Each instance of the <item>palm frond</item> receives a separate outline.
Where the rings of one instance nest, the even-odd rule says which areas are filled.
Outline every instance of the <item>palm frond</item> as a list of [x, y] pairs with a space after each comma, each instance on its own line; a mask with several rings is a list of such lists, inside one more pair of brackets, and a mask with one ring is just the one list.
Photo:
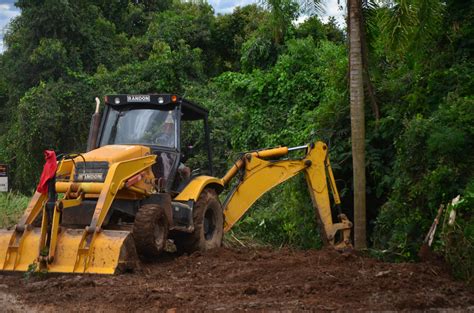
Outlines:
[[[307, 15], [321, 15], [325, 13], [324, 4], [322, 0], [294, 0], [293, 2], [298, 5], [300, 9], [300, 13]], [[258, 3], [268, 10], [272, 11], [276, 7], [281, 4], [282, 0], [259, 0]]]
[[300, 6], [301, 10], [303, 14], [311, 15], [318, 14], [316, 15], [321, 15], [325, 14], [325, 8], [323, 2], [320, 0], [299, 0], [298, 3]]

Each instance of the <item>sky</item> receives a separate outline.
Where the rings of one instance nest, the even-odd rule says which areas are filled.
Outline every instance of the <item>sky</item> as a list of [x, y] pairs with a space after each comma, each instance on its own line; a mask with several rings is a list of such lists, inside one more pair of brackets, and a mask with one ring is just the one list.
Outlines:
[[0, 52], [3, 52], [4, 48], [3, 43], [3, 37], [6, 25], [8, 24], [10, 20], [20, 14], [20, 10], [14, 6], [14, 4], [15, 0], [0, 0]]
[[[15, 0], [0, 0], [0, 53], [4, 51], [3, 37], [6, 27], [10, 20], [20, 14], [20, 10], [14, 6]], [[262, 2], [258, 0], [240, 0], [236, 1], [228, 0], [208, 0], [210, 4], [214, 7], [216, 13], [226, 14], [227, 13], [232, 13], [233, 9], [238, 6], [242, 7], [249, 4]], [[340, 26], [344, 25], [343, 11], [339, 10], [338, 0], [328, 0], [324, 1], [325, 5], [324, 7], [325, 11], [321, 18], [324, 22], [331, 16], [335, 17]], [[299, 22], [304, 20], [304, 16], [299, 19]], [[342, 3], [346, 1], [339, 1]]]
[[[255, 0], [240, 0], [236, 1], [228, 0], [207, 0], [214, 8], [216, 12], [221, 14], [232, 13], [233, 9], [238, 6], [242, 7], [251, 4], [256, 3], [260, 3], [263, 1]], [[325, 11], [321, 17], [321, 18], [325, 23], [330, 16], [334, 16], [340, 25], [341, 27], [344, 22], [343, 11], [339, 10], [339, 6], [338, 2], [345, 3], [345, 1], [341, 0], [326, 0], [321, 2], [323, 2]]]

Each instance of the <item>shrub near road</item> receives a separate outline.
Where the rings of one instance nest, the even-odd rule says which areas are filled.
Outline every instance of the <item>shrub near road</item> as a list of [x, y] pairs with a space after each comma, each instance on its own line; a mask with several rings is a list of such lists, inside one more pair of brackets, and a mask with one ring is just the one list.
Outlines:
[[18, 220], [26, 208], [30, 199], [22, 194], [15, 192], [10, 192], [6, 193], [0, 193], [0, 228], [7, 228], [15, 225]]

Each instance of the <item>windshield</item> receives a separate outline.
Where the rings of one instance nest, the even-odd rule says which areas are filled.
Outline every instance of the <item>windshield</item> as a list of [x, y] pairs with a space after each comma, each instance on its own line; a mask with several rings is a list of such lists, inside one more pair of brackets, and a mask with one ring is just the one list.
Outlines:
[[135, 109], [118, 111], [112, 108], [108, 111], [108, 115], [104, 127], [100, 145], [117, 144], [137, 144], [162, 146], [176, 149], [177, 145], [176, 135], [177, 131], [176, 118], [177, 114], [175, 110], [166, 111], [153, 109]]

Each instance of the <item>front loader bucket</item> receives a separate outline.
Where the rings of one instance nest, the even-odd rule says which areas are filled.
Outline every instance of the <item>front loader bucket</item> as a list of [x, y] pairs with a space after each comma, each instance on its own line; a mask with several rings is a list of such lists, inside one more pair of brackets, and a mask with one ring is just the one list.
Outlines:
[[[137, 255], [130, 231], [103, 230], [96, 237], [93, 250], [91, 252], [89, 262], [87, 266], [81, 261], [85, 258], [78, 258], [78, 249], [84, 229], [72, 229], [62, 228], [62, 230], [58, 235], [58, 240], [55, 257], [53, 261], [47, 265], [47, 271], [61, 273], [79, 273], [112, 274], [126, 270], [132, 269], [137, 266]], [[33, 228], [32, 230], [25, 233], [18, 256], [16, 251], [11, 252], [7, 255], [8, 247], [13, 231], [0, 230], [0, 270], [9, 271], [29, 271], [30, 265], [37, 264], [39, 253], [41, 232], [41, 228]]]

